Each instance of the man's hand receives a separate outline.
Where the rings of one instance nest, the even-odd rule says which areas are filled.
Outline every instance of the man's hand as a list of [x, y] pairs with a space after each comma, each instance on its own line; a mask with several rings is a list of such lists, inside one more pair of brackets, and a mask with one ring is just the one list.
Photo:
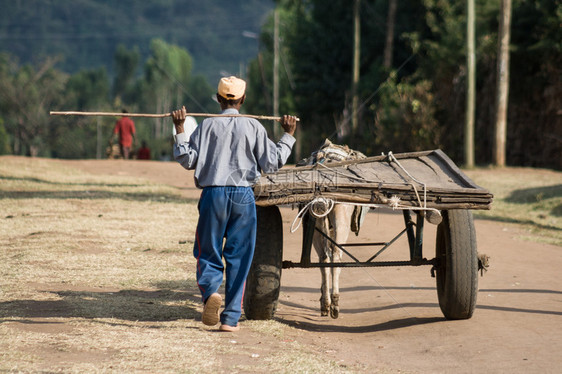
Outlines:
[[281, 119], [281, 124], [285, 132], [291, 135], [294, 135], [296, 129], [297, 117], [288, 115], [284, 115]]
[[184, 132], [184, 128], [183, 125], [187, 116], [187, 111], [184, 105], [180, 110], [176, 110], [172, 112], [172, 116], [173, 122], [175, 126], [177, 134], [182, 133]]

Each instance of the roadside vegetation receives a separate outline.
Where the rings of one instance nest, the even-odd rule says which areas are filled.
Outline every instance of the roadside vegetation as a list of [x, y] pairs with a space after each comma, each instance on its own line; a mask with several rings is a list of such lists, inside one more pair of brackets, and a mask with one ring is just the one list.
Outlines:
[[523, 230], [522, 238], [529, 240], [562, 246], [562, 172], [543, 169], [521, 168], [483, 168], [465, 171], [468, 176], [474, 180], [477, 184], [486, 188], [494, 194], [494, 200], [490, 211], [474, 211], [475, 217], [489, 219], [519, 225]]

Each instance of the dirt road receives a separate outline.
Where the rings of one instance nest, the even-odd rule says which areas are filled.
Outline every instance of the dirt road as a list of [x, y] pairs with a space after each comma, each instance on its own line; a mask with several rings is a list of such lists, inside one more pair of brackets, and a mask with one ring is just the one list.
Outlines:
[[[480, 280], [477, 306], [473, 318], [463, 321], [445, 321], [438, 306], [435, 284], [428, 267], [344, 269], [341, 276], [340, 318], [336, 320], [320, 316], [319, 307], [319, 270], [288, 269], [283, 271], [281, 296], [277, 316], [280, 322], [295, 328], [287, 331], [302, 343], [314, 345], [319, 352], [338, 362], [363, 367], [365, 371], [428, 373], [442, 372], [461, 373], [559, 373], [562, 367], [562, 302], [562, 247], [519, 240], [521, 232], [517, 226], [489, 221], [475, 220], [479, 252], [490, 256], [491, 268]], [[70, 165], [92, 173], [136, 176], [178, 187], [185, 196], [198, 197], [199, 193], [193, 186], [192, 175], [175, 163], [137, 162], [130, 168], [132, 161], [70, 161]], [[353, 236], [352, 241], [387, 240], [403, 228], [402, 215], [391, 212], [371, 212], [358, 238]], [[283, 207], [282, 213], [285, 226], [284, 259], [296, 261], [300, 258], [301, 231], [290, 235], [288, 229], [297, 212]], [[401, 239], [380, 260], [407, 259], [407, 239]], [[424, 256], [432, 258], [434, 249], [435, 227], [427, 224], [424, 234]]]

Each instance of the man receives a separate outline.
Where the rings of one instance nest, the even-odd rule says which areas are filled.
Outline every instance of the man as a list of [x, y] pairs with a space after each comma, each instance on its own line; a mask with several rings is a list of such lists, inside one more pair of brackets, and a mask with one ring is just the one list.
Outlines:
[[[220, 321], [220, 331], [239, 331], [238, 321], [241, 315], [244, 286], [253, 257], [256, 237], [256, 207], [252, 188], [262, 172], [267, 173], [275, 172], [286, 163], [295, 142], [296, 117], [285, 115], [281, 121], [285, 133], [277, 144], [268, 139], [266, 131], [259, 121], [245, 117], [218, 117], [205, 119], [193, 132], [189, 138], [182, 126], [187, 115], [186, 108], [171, 113], [177, 134], [174, 146], [174, 157], [185, 169], [195, 169], [195, 184], [203, 189], [199, 203], [199, 217], [194, 246], [194, 255], [197, 259], [197, 280], [204, 304], [202, 323], [213, 327]], [[245, 99], [246, 82], [233, 76], [219, 80], [217, 96], [223, 115], [237, 115]], [[226, 264], [225, 307], [219, 317], [222, 300], [218, 290], [223, 280], [223, 256]]]
[[[135, 135], [136, 131], [134, 123], [130, 118], [125, 115], [123, 117], [116, 122], [113, 132], [113, 139], [118, 135], [119, 139], [119, 143], [122, 159], [129, 159], [130, 155], [131, 149], [135, 142]], [[126, 114], [128, 110], [123, 109], [122, 112]]]

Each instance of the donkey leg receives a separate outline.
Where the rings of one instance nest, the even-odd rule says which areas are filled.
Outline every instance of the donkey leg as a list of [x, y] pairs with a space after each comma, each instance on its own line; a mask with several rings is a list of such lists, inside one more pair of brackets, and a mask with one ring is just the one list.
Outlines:
[[[331, 318], [336, 319], [339, 317], [339, 277], [341, 272], [341, 268], [332, 268], [332, 290], [331, 297], [330, 314]], [[341, 262], [341, 250], [338, 249], [339, 253], [339, 256], [338, 262]], [[334, 252], [334, 262], [336, 262], [336, 257], [338, 257]]]
[[321, 316], [328, 316], [331, 306], [331, 301], [329, 289], [329, 268], [322, 268], [321, 271], [322, 276], [321, 295], [320, 302]]
[[[322, 316], [328, 316], [331, 302], [329, 288], [330, 277], [329, 276], [329, 268], [321, 268], [321, 290], [320, 307]], [[318, 255], [320, 262], [325, 263], [331, 261], [326, 251], [328, 247], [327, 240], [320, 235], [315, 233], [313, 239], [313, 245]], [[317, 227], [324, 232], [327, 232], [328, 228], [326, 219], [319, 219], [317, 222]]]
[[[347, 241], [350, 231], [350, 224], [354, 206], [342, 204], [337, 204], [332, 212], [331, 222], [333, 227], [334, 239], [336, 243], [343, 244]], [[339, 279], [342, 268], [336, 267], [332, 269], [332, 286], [330, 315], [333, 319], [337, 319], [339, 316], [339, 299], [340, 295], [339, 288]], [[332, 246], [332, 263], [340, 263], [344, 252], [339, 248], [335, 246]]]

